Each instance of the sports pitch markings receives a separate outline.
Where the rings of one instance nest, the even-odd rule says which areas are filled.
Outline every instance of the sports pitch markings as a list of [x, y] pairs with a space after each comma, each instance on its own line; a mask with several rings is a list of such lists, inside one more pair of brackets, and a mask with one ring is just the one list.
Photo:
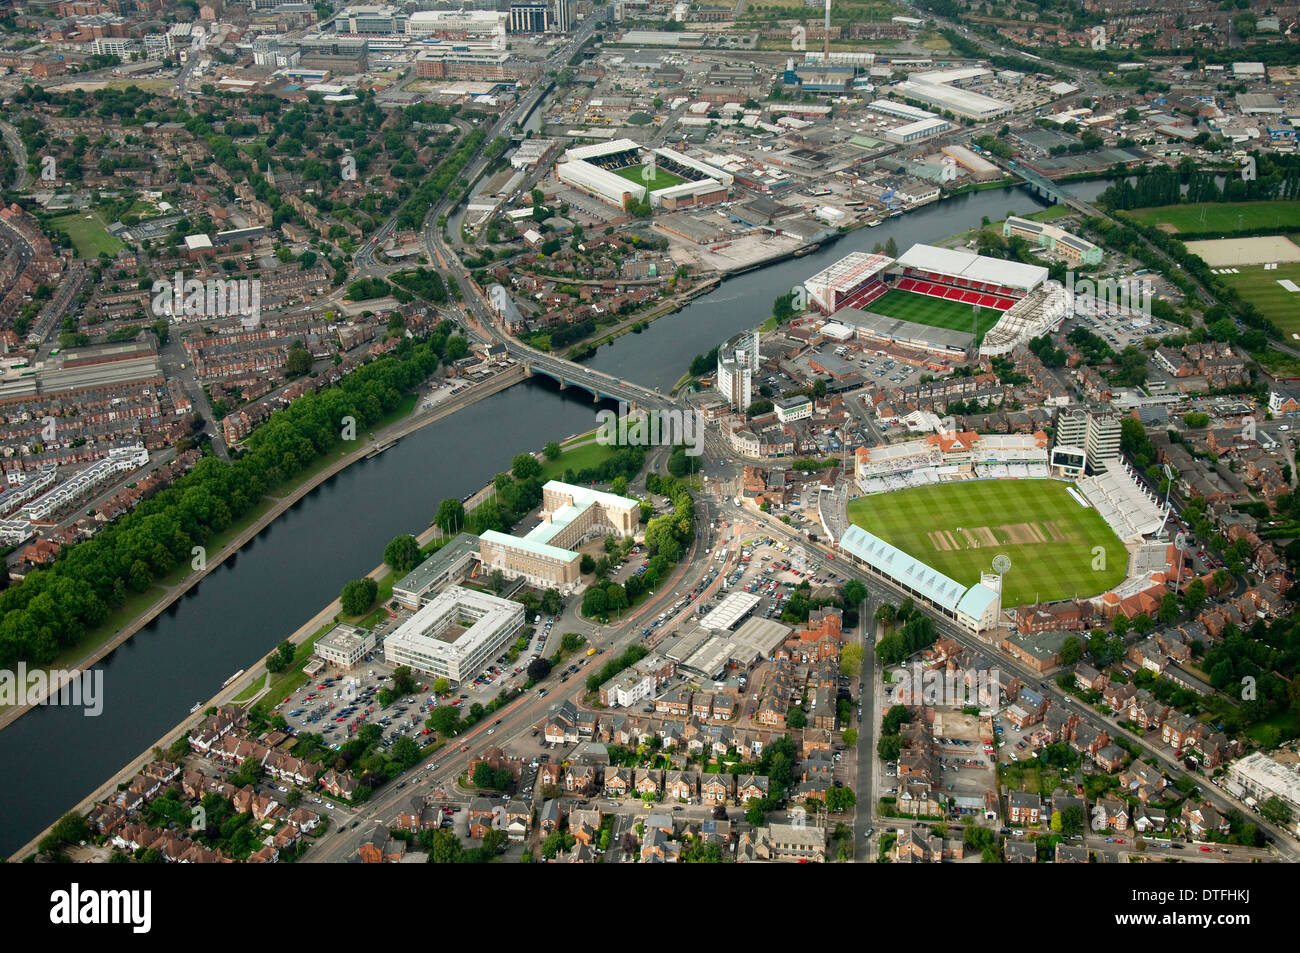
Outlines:
[[1147, 224], [1161, 226], [1172, 233], [1198, 233], [1245, 234], [1267, 228], [1300, 227], [1300, 200], [1280, 200], [1237, 203], [1196, 203], [1125, 210], [1122, 214]]
[[616, 170], [615, 173], [629, 181], [646, 186], [650, 192], [681, 184], [687, 180], [658, 166], [654, 167], [654, 174], [652, 179], [648, 180], [644, 177], [644, 172], [648, 170], [649, 166], [635, 165]]
[[1300, 332], [1300, 302], [1296, 293], [1289, 290], [1279, 282], [1285, 280], [1300, 285], [1300, 262], [1278, 262], [1275, 268], [1266, 270], [1263, 264], [1251, 264], [1238, 266], [1236, 273], [1219, 274], [1219, 280], [1234, 288], [1241, 297], [1255, 306], [1259, 312], [1271, 320], [1288, 335]]
[[[942, 299], [898, 289], [893, 288], [864, 308], [870, 312], [918, 324], [965, 332], [972, 331], [972, 305], [965, 303]], [[988, 308], [981, 308], [974, 324], [977, 345], [1002, 316], [1003, 312]]]
[[[1095, 596], [1121, 583], [1127, 572], [1127, 550], [1094, 507], [1083, 508], [1067, 493], [1068, 483], [1047, 479], [968, 480], [860, 497], [848, 503], [849, 519], [854, 523], [968, 587], [980, 581], [980, 572], [989, 570], [995, 554], [1010, 555], [1012, 567], [1004, 577], [1003, 606], [1008, 608], [1033, 602]], [[1094, 547], [1103, 547], [1100, 560]]]

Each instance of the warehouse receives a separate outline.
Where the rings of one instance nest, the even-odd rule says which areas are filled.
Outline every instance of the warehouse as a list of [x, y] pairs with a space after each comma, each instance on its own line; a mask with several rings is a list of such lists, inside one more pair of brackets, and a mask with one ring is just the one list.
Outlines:
[[901, 96], [916, 100], [939, 109], [948, 111], [958, 116], [971, 118], [980, 121], [987, 121], [1010, 113], [1013, 108], [1012, 104], [972, 91], [936, 83], [905, 81], [893, 88]]
[[914, 121], [884, 132], [883, 136], [886, 140], [900, 144], [906, 144], [931, 138], [944, 132], [951, 128], [950, 122], [938, 116]]

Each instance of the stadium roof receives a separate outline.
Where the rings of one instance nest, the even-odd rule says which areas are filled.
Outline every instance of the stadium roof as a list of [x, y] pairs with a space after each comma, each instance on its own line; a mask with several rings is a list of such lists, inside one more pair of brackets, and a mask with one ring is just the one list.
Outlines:
[[813, 299], [827, 311], [837, 306], [832, 295], [849, 291], [888, 268], [894, 261], [888, 256], [863, 252], [853, 252], [805, 280], [804, 285]]
[[574, 160], [584, 160], [597, 157], [614, 154], [624, 151], [639, 151], [642, 147], [633, 140], [625, 138], [568, 149], [565, 154], [567, 159]]
[[841, 547], [853, 555], [907, 586], [941, 607], [955, 612], [967, 591], [966, 587], [892, 545], [855, 525], [846, 531], [840, 542]]
[[974, 333], [907, 321], [856, 308], [841, 308], [830, 316], [832, 320], [902, 343], [919, 344], [966, 350], [973, 345], [975, 337]]
[[969, 589], [858, 526], [850, 526], [840, 541], [840, 547], [943, 608], [959, 615], [978, 620], [999, 597], [997, 592], [979, 583]]
[[904, 267], [918, 268], [954, 277], [995, 284], [1028, 291], [1045, 281], [1049, 275], [1048, 268], [978, 255], [970, 252], [916, 243], [898, 258], [898, 264]]

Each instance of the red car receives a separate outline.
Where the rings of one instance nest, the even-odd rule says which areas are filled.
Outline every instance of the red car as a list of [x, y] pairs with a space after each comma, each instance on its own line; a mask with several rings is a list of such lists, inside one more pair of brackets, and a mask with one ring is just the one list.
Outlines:
[[1198, 849], [1202, 852], [1213, 852], [1214, 849], [1208, 846], [1202, 846]]

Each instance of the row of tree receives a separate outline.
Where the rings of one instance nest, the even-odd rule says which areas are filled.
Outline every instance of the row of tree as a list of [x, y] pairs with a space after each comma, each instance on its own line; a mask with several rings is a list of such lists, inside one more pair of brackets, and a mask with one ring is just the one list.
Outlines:
[[269, 489], [297, 476], [322, 455], [342, 444], [346, 416], [354, 419], [359, 427], [375, 422], [398, 406], [403, 393], [415, 387], [438, 367], [452, 327], [446, 323], [424, 341], [405, 340], [394, 352], [357, 369], [337, 385], [303, 396], [275, 414], [249, 437], [248, 449], [229, 465], [212, 457], [203, 458], [193, 470], [113, 522], [92, 539], [64, 548], [50, 568], [35, 569], [0, 595], [0, 668], [22, 661], [49, 664], [61, 650], [75, 645], [133, 593], [145, 592], [153, 581], [196, 559], [195, 550], [248, 513]]

